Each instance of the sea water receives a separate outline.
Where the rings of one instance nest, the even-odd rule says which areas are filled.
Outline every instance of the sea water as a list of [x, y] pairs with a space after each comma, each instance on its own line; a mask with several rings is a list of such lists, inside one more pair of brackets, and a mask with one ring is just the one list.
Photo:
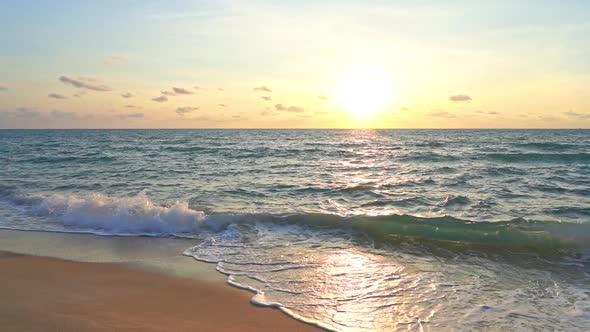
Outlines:
[[217, 265], [217, 269], [228, 276], [228, 283], [254, 292], [253, 303], [277, 307], [293, 317], [332, 330], [353, 331], [376, 330], [550, 330], [587, 331], [590, 325], [590, 130], [0, 130], [0, 227], [9, 229], [91, 233], [102, 235], [174, 237], [191, 239], [195, 245], [186, 248], [185, 254]]

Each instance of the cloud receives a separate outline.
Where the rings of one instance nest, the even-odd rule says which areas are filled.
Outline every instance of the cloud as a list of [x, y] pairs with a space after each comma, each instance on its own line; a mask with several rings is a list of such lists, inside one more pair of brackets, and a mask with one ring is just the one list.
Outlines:
[[581, 119], [590, 119], [590, 114], [586, 114], [575, 112], [571, 111], [565, 112], [563, 114], [569, 117]]
[[261, 96], [261, 100], [262, 99], [266, 101], [270, 101], [272, 99], [271, 96]]
[[194, 86], [195, 91], [196, 90], [200, 90], [201, 88], [198, 86]]
[[109, 56], [105, 58], [104, 57], [103, 64], [108, 65], [113, 65], [111, 64], [126, 62], [127, 60], [127, 58], [122, 56]]
[[460, 94], [458, 95], [453, 95], [449, 97], [449, 100], [453, 102], [471, 102], [472, 100], [471, 96]]
[[31, 118], [39, 116], [41, 113], [30, 108], [24, 107], [19, 107], [13, 112], [10, 113], [16, 117], [23, 118]]
[[194, 111], [200, 109], [197, 107], [178, 107], [175, 112], [179, 115], [182, 116], [183, 116]]
[[401, 107], [399, 110], [399, 111], [404, 112], [411, 110], [407, 107]]
[[124, 119], [137, 119], [142, 118], [144, 117], [144, 113], [128, 113], [130, 114], [125, 114], [119, 115], [119, 118]]
[[141, 109], [142, 107], [129, 104], [128, 104], [124, 106], [126, 107], [124, 108], [137, 109]]
[[226, 91], [222, 88], [219, 88], [216, 90], [221, 91]]
[[218, 104], [218, 106], [223, 107], [227, 107], [227, 105], [222, 103], [220, 104]]
[[219, 120], [214, 119], [208, 116], [202, 115], [197, 117], [189, 118], [186, 120], [199, 121], [205, 121], [218, 122]]
[[328, 100], [328, 97], [324, 95], [321, 95], [317, 97], [320, 99], [323, 100]]
[[538, 116], [537, 118], [538, 120], [548, 122], [555, 121], [559, 120], [559, 118], [554, 116]]
[[0, 85], [0, 91], [4, 91], [8, 89], [4, 86]]
[[180, 88], [174, 87], [172, 88], [174, 92], [174, 93], [178, 94], [189, 95], [194, 93], [183, 88]]
[[174, 92], [166, 91], [161, 91], [161, 94], [165, 96], [175, 96], [175, 93]]
[[159, 96], [161, 97], [157, 97], [150, 100], [161, 103], [169, 101], [167, 100], [169, 99], [165, 96]]
[[254, 91], [267, 92], [271, 92], [273, 91], [269, 88], [265, 86], [258, 86], [260, 87], [256, 87], [252, 90]]
[[127, 98], [125, 99], [133, 97], [133, 94], [132, 94], [128, 92], [126, 93], [121, 94], [122, 99], [123, 98]]
[[327, 111], [317, 111], [313, 113], [316, 115], [325, 115], [330, 113]]
[[61, 82], [67, 85], [70, 85], [77, 88], [103, 92], [109, 91], [113, 90], [109, 87], [104, 85], [96, 84], [96, 80], [91, 78], [84, 78], [80, 77], [76, 79], [65, 76], [61, 76], [59, 79]]
[[296, 113], [300, 113], [305, 112], [305, 109], [301, 107], [297, 106], [285, 106], [281, 104], [276, 104], [275, 107], [276, 110], [281, 111], [291, 112]]
[[50, 93], [48, 96], [49, 98], [58, 99], [67, 99], [67, 97], [63, 96], [64, 95], [54, 93]]
[[500, 113], [496, 111], [490, 111], [488, 112], [487, 113], [487, 114], [492, 115], [499, 115]]
[[62, 119], [73, 119], [78, 118], [78, 115], [74, 112], [64, 111], [56, 110], [52, 110], [50, 113], [51, 116], [55, 118]]
[[456, 116], [446, 111], [436, 111], [438, 112], [433, 112], [429, 113], [429, 116], [435, 117], [448, 118], [453, 118]]
[[73, 96], [73, 97], [80, 98], [87, 93], [84, 91], [80, 91], [76, 93]]

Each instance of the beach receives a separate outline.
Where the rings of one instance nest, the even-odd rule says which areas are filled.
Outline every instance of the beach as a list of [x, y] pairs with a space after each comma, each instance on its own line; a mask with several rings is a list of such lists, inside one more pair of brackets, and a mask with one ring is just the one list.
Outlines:
[[[238, 331], [313, 331], [318, 329], [292, 319], [275, 309], [258, 307], [248, 303], [252, 293], [227, 286], [210, 265], [209, 277], [178, 276], [139, 264], [107, 262], [83, 262], [0, 251], [0, 330], [7, 331]], [[104, 242], [92, 236], [81, 235], [30, 233], [0, 231], [0, 250], [10, 249], [21, 252], [15, 242], [27, 240], [37, 244], [37, 249], [42, 250], [59, 239], [55, 246], [68, 249], [61, 252], [75, 252], [75, 242], [84, 241], [97, 253]], [[109, 239], [110, 245], [114, 242], [126, 242], [125, 238]], [[185, 257], [187, 263], [196, 265], [191, 258]]]

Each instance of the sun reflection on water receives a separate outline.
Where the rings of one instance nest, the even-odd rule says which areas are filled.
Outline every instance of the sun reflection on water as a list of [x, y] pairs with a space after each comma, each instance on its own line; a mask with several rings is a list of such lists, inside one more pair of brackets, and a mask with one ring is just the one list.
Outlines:
[[414, 293], [418, 288], [423, 289], [422, 280], [418, 274], [408, 273], [402, 265], [398, 264], [386, 257], [349, 248], [331, 251], [325, 258], [319, 271], [320, 275], [318, 279], [323, 281], [314, 289], [318, 296], [332, 299], [332, 320], [337, 327], [342, 330], [381, 330], [390, 329], [395, 326], [401, 329], [416, 329], [426, 324], [432, 313], [424, 315], [423, 305], [416, 306], [417, 300]]

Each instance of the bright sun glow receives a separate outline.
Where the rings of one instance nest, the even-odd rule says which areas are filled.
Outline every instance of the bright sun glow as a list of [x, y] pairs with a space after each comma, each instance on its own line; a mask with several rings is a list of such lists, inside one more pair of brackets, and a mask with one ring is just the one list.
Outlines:
[[334, 95], [335, 101], [344, 109], [350, 112], [356, 116], [364, 116], [374, 114], [382, 111], [392, 102], [394, 89], [391, 76], [387, 71], [379, 68], [367, 67], [356, 67], [343, 73], [336, 83]]

